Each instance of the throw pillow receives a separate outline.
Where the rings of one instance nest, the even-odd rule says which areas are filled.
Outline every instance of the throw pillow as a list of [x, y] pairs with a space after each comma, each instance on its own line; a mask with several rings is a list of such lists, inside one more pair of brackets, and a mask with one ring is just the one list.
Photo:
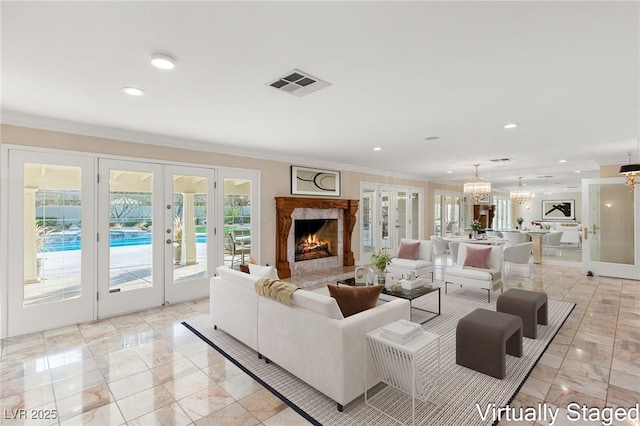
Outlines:
[[335, 299], [344, 317], [347, 317], [374, 307], [376, 306], [380, 294], [383, 286], [379, 285], [371, 286], [346, 286], [328, 285], [329, 295]]
[[492, 248], [490, 247], [476, 248], [468, 246], [466, 248], [466, 254], [464, 264], [463, 266], [468, 267], [473, 267], [485, 269], [490, 269], [489, 262]]
[[414, 242], [401, 241], [400, 247], [397, 256], [399, 258], [414, 260], [418, 259], [420, 248], [420, 242]]
[[264, 278], [279, 279], [277, 272], [274, 266], [263, 266], [255, 264], [249, 263], [248, 265], [250, 274], [253, 275], [259, 276]]

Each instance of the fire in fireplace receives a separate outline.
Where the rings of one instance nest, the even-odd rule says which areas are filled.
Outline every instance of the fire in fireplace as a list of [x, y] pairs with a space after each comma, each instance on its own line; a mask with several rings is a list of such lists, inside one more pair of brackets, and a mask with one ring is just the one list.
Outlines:
[[303, 261], [328, 257], [337, 255], [336, 251], [338, 246], [338, 219], [297, 219], [294, 223], [295, 249], [295, 262]]

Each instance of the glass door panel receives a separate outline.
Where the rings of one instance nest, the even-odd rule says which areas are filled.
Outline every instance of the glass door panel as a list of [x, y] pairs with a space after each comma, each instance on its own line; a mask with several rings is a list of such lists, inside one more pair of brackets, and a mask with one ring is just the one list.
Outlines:
[[230, 169], [220, 169], [217, 180], [223, 184], [223, 190], [218, 192], [218, 205], [223, 207], [216, 210], [221, 212], [217, 220], [218, 226], [219, 244], [219, 250], [221, 254], [218, 258], [218, 264], [237, 269], [251, 257], [260, 263], [259, 248], [259, 202], [258, 187], [259, 174], [253, 171]]
[[94, 202], [93, 193], [94, 162], [88, 158], [18, 151], [9, 151], [10, 173], [13, 179], [9, 192], [11, 208], [9, 214], [10, 265], [22, 265], [22, 268], [9, 268], [9, 306], [8, 331], [9, 335], [21, 334], [42, 329], [42, 323], [50, 328], [94, 319], [94, 302], [95, 286], [92, 270], [94, 228], [92, 219]]
[[102, 317], [162, 305], [164, 271], [161, 268], [164, 249], [163, 237], [162, 169], [161, 165], [112, 160], [100, 160], [99, 168], [102, 179], [99, 185], [99, 228], [100, 265], [99, 270], [99, 316]]
[[235, 269], [239, 269], [239, 265], [247, 262], [251, 254], [251, 243], [252, 239], [251, 224], [251, 180], [246, 179], [228, 178], [224, 178], [224, 204], [223, 208], [224, 214], [224, 264], [229, 267]]
[[422, 239], [421, 230], [421, 226], [422, 222], [421, 213], [422, 209], [421, 206], [422, 198], [420, 193], [416, 192], [412, 192], [411, 197], [411, 235], [408, 237], [415, 239]]
[[624, 184], [625, 178], [610, 178], [608, 179], [589, 179], [583, 180], [582, 192], [583, 196], [583, 224], [583, 241], [582, 245], [583, 261], [583, 270], [594, 274], [614, 277], [636, 279], [640, 279], [640, 269], [638, 260], [637, 243], [640, 234], [637, 225], [637, 220], [639, 212], [638, 203], [635, 197], [638, 190], [632, 191]]
[[392, 191], [385, 189], [381, 189], [380, 194], [380, 228], [381, 232], [380, 239], [380, 249], [391, 249], [393, 241], [392, 236], [392, 229], [389, 225], [393, 222], [391, 217], [392, 213], [391, 208], [393, 204], [393, 195]]
[[178, 301], [204, 297], [208, 294], [208, 280], [212, 275], [210, 269], [212, 254], [213, 227], [208, 225], [213, 222], [213, 209], [211, 204], [215, 178], [213, 170], [189, 167], [165, 166], [165, 183], [166, 199], [171, 200], [172, 209], [166, 209], [166, 235], [172, 237], [172, 244], [165, 244], [167, 261], [166, 265], [167, 287], [165, 291], [165, 301], [171, 303]]
[[400, 240], [407, 237], [408, 222], [409, 218], [408, 211], [408, 192], [400, 190], [401, 191], [396, 191], [396, 244], [397, 244], [396, 248], [399, 248]]
[[373, 189], [369, 189], [365, 188], [362, 193], [361, 211], [362, 219], [361, 238], [363, 246], [362, 249], [367, 259], [370, 254], [375, 248], [376, 224], [375, 216], [376, 200], [376, 191]]
[[435, 194], [434, 199], [434, 235], [439, 236], [443, 236], [442, 221], [442, 205], [443, 195], [439, 194]]

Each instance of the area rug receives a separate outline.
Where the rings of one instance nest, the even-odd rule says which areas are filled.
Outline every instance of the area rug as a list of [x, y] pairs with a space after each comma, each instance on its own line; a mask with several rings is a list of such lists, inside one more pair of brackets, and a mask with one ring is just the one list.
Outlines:
[[[424, 324], [424, 330], [440, 335], [440, 384], [430, 399], [433, 403], [417, 403], [416, 408], [416, 424], [437, 425], [490, 425], [495, 423], [491, 415], [492, 407], [501, 407], [510, 403], [550, 343], [572, 311], [576, 304], [553, 300], [548, 301], [549, 326], [538, 326], [538, 339], [523, 338], [523, 356], [519, 358], [511, 356], [506, 356], [506, 378], [500, 380], [455, 364], [455, 329], [459, 319], [476, 308], [495, 310], [495, 297], [490, 304], [486, 302], [485, 293], [471, 290], [456, 289], [447, 295], [442, 294], [442, 314]], [[337, 425], [393, 425], [398, 423], [366, 404], [362, 396], [345, 406], [343, 412], [338, 412], [333, 401], [274, 363], [267, 364], [258, 358], [255, 352], [222, 331], [214, 329], [207, 314], [183, 324], [201, 338], [250, 375], [313, 424], [330, 426]], [[384, 400], [373, 403], [384, 410], [392, 410], [394, 415], [407, 424], [411, 423], [411, 399], [383, 385], [378, 385], [377, 390], [386, 390]], [[419, 321], [420, 311], [413, 309], [412, 320]]]

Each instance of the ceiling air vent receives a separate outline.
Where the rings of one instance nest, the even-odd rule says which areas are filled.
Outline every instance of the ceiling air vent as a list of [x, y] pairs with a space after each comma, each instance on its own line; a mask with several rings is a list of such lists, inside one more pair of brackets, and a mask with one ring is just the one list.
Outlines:
[[267, 84], [281, 91], [286, 92], [299, 97], [304, 96], [332, 85], [330, 83], [326, 82], [301, 71], [296, 69], [275, 80], [268, 83]]
[[496, 163], [500, 163], [514, 161], [510, 158], [499, 158], [497, 159], [492, 159], [489, 161]]

